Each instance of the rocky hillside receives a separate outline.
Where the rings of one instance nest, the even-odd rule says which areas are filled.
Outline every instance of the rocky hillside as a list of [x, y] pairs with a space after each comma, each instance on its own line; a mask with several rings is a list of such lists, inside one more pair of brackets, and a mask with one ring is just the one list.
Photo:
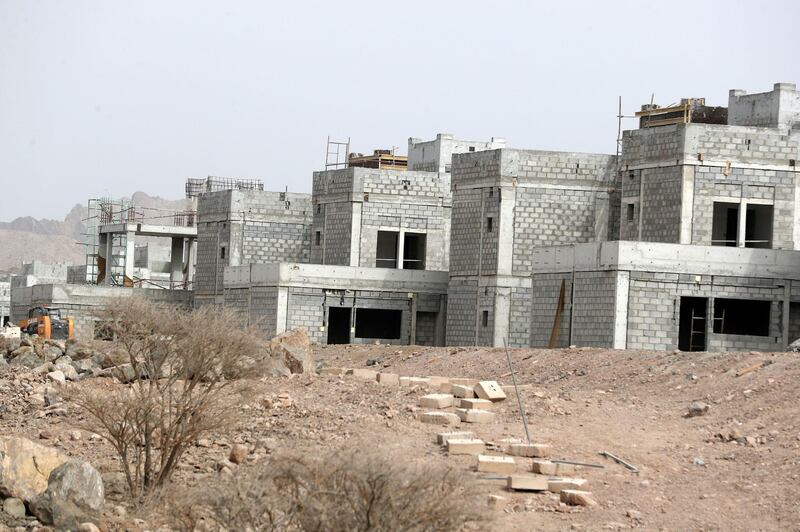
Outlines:
[[[22, 263], [36, 260], [67, 263], [76, 265], [84, 263], [84, 255], [83, 244], [86, 227], [87, 210], [85, 205], [76, 204], [63, 220], [39, 219], [30, 216], [20, 217], [8, 222], [0, 222], [0, 273], [15, 273]], [[176, 200], [169, 200], [137, 191], [131, 198], [138, 209], [143, 209], [146, 217], [154, 217], [163, 215], [165, 211], [176, 211], [188, 209], [188, 201], [184, 199]]]

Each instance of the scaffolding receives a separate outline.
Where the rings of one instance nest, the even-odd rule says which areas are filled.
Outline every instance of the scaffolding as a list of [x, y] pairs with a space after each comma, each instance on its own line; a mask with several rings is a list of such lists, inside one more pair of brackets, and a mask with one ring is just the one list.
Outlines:
[[209, 176], [205, 178], [187, 178], [185, 189], [186, 197], [190, 199], [195, 198], [204, 193], [228, 190], [264, 190], [264, 186], [262, 181], [258, 179], [252, 179], [230, 178], [213, 176]]
[[345, 142], [331, 140], [330, 135], [327, 138], [326, 151], [325, 170], [344, 168], [348, 168], [348, 159], [350, 147], [350, 138]]
[[[98, 284], [98, 277], [102, 282], [102, 274], [105, 266], [99, 252], [99, 229], [102, 224], [131, 222], [142, 223], [144, 219], [143, 211], [138, 211], [132, 201], [125, 199], [93, 198], [88, 200], [86, 224], [86, 230], [84, 234], [85, 282], [89, 284]], [[114, 278], [121, 279], [118, 275], [120, 271], [124, 272], [126, 246], [125, 235], [121, 235], [122, 238], [115, 238], [112, 244], [112, 283]]]

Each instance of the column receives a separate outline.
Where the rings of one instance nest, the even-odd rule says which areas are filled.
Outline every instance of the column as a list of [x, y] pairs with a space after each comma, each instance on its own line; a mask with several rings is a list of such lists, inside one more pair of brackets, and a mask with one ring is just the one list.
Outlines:
[[170, 267], [170, 288], [178, 288], [177, 284], [183, 281], [184, 240], [183, 237], [171, 237], [171, 244]]

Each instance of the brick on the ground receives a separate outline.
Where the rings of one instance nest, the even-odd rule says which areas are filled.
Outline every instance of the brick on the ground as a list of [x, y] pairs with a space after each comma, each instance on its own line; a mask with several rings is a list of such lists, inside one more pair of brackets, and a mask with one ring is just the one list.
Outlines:
[[482, 453], [485, 449], [485, 443], [479, 439], [454, 439], [456, 438], [447, 440], [447, 449], [449, 454], [465, 454], [476, 455]]
[[502, 456], [484, 455], [482, 454], [477, 456], [477, 472], [486, 472], [504, 474], [506, 475], [511, 474], [515, 471], [516, 465], [513, 457]]
[[492, 423], [495, 419], [495, 414], [491, 412], [484, 410], [469, 409], [457, 408], [455, 411], [461, 421], [468, 423]]
[[500, 386], [496, 381], [480, 381], [474, 388], [475, 393], [478, 398], [485, 399], [494, 402], [502, 401], [506, 399], [506, 395]]
[[493, 404], [491, 401], [485, 399], [471, 398], [461, 398], [459, 400], [458, 407], [466, 409], [471, 409], [490, 410]]
[[392, 373], [377, 373], [377, 380], [380, 384], [389, 385], [394, 385], [396, 386], [400, 384], [400, 378], [398, 374]]
[[547, 460], [533, 459], [531, 467], [531, 471], [539, 474], [555, 476], [560, 476], [574, 474], [577, 469], [576, 465], [559, 463]]
[[564, 490], [582, 490], [589, 486], [587, 479], [559, 477], [553, 478], [552, 477], [548, 479], [548, 491], [555, 493], [559, 493]]
[[427, 412], [420, 414], [419, 419], [423, 423], [439, 425], [456, 425], [460, 423], [460, 419], [456, 414], [448, 412]]
[[534, 475], [509, 475], [507, 481], [507, 487], [509, 490], [532, 491], [546, 491], [548, 488], [548, 480], [546, 476]]
[[562, 490], [560, 493], [560, 501], [566, 504], [577, 506], [594, 506], [598, 504], [592, 497], [590, 492], [578, 490]]
[[475, 439], [475, 436], [473, 432], [463, 431], [455, 431], [451, 432], [437, 433], [437, 443], [441, 445], [445, 445], [449, 439]]
[[431, 389], [435, 390], [439, 390], [442, 384], [451, 382], [448, 377], [438, 376], [428, 376], [427, 379], [429, 379], [429, 385]]
[[487, 502], [489, 508], [496, 509], [504, 506], [508, 499], [505, 497], [493, 494], [489, 494]]
[[449, 382], [443, 382], [439, 384], [438, 391], [441, 393], [445, 393], [452, 394], [452, 388], [453, 384], [452, 383], [448, 381]]
[[477, 379], [465, 378], [450, 378], [450, 382], [454, 385], [460, 385], [467, 386], [471, 388], [475, 386], [479, 382]]
[[428, 385], [430, 381], [426, 378], [416, 377], [400, 377], [400, 385], [403, 386], [416, 386], [414, 385], [423, 386]]
[[358, 379], [376, 381], [376, 377], [378, 372], [374, 370], [356, 368], [354, 369], [347, 370], [347, 375], [351, 375]]
[[518, 444], [511, 444], [508, 449], [508, 454], [515, 456], [542, 458], [549, 456], [550, 450], [550, 446], [545, 444], [534, 444], [520, 443]]
[[470, 386], [467, 385], [453, 384], [451, 389], [451, 393], [456, 397], [461, 398], [474, 398], [475, 394], [474, 389]]
[[419, 406], [423, 408], [431, 408], [440, 409], [452, 407], [454, 404], [454, 397], [449, 394], [430, 394], [419, 397]]

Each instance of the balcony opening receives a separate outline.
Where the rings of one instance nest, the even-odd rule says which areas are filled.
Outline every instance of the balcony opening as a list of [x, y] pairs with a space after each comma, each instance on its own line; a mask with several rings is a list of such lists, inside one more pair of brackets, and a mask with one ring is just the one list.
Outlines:
[[399, 232], [395, 231], [378, 231], [376, 251], [376, 267], [381, 268], [397, 268], [398, 242], [399, 236]]
[[738, 229], [739, 207], [739, 203], [719, 202], [714, 202], [713, 207], [712, 232], [712, 245], [717, 246], [721, 246], [736, 247], [738, 239]]
[[768, 249], [772, 247], [773, 219], [773, 205], [763, 205], [751, 204], [747, 206], [745, 225], [745, 247], [752, 248], [766, 248]]
[[405, 233], [404, 238], [403, 269], [416, 270], [425, 270], [426, 246], [426, 234], [422, 233]]

